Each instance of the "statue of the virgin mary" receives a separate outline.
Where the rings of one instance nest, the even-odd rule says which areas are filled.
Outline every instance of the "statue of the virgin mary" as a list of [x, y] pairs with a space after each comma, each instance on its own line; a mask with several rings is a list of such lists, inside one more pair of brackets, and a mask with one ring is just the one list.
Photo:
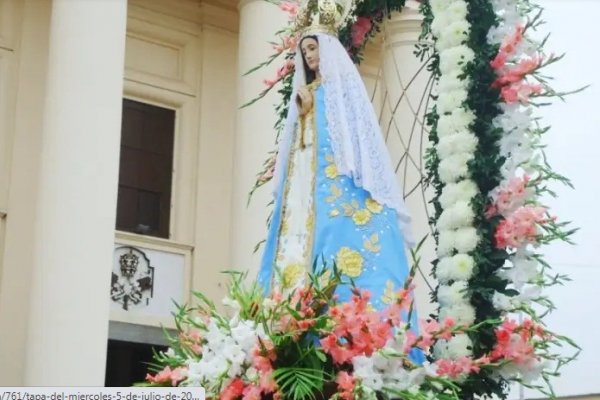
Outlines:
[[[353, 279], [357, 287], [370, 290], [372, 306], [379, 310], [394, 299], [392, 294], [403, 287], [409, 271], [405, 247], [413, 244], [410, 232], [410, 219], [402, 198], [376, 116], [363, 82], [355, 66], [336, 35], [341, 19], [333, 0], [320, 0], [316, 11], [307, 8], [299, 13], [297, 24], [304, 28], [296, 53], [292, 98], [278, 152], [274, 180], [275, 205], [258, 279], [267, 292], [276, 286], [285, 291], [304, 285], [306, 275], [314, 266], [330, 268], [335, 264], [341, 274]], [[341, 302], [351, 299], [351, 286], [340, 285], [336, 292]]]

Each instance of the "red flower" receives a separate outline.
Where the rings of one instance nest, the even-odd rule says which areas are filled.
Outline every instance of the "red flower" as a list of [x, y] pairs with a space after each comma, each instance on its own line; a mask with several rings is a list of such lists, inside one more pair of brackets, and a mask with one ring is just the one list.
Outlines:
[[353, 25], [351, 29], [352, 43], [353, 46], [358, 48], [364, 43], [366, 36], [370, 31], [373, 25], [371, 19], [367, 17], [359, 17]]

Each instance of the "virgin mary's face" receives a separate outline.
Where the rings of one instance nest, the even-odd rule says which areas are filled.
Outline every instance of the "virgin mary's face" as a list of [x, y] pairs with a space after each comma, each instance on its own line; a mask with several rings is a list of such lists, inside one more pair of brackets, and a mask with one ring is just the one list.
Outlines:
[[319, 46], [318, 42], [314, 39], [309, 37], [302, 40], [301, 45], [301, 50], [304, 58], [309, 68], [313, 71], [317, 72], [319, 69]]

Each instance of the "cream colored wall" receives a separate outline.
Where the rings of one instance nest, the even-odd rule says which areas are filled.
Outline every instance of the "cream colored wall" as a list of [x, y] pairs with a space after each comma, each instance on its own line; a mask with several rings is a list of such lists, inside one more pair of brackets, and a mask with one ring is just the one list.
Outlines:
[[[230, 268], [230, 205], [232, 188], [232, 159], [236, 111], [237, 53], [237, 10], [225, 3], [181, 0], [132, 0], [129, 4], [125, 81], [125, 97], [176, 110], [175, 148], [170, 238], [166, 240], [119, 232], [117, 239], [128, 244], [160, 249], [185, 254], [188, 267], [185, 278], [187, 291], [200, 291], [214, 299], [221, 299], [223, 275], [219, 272]], [[125, 313], [112, 313], [111, 320], [149, 325], [169, 324], [173, 321], [161, 321], [144, 318], [131, 318]]]
[[[117, 233], [117, 240], [131, 244], [174, 251], [187, 255], [186, 289], [200, 290], [215, 298], [221, 297], [218, 270], [230, 268], [230, 216], [232, 161], [235, 117], [237, 108], [237, 11], [235, 6], [217, 1], [200, 2], [196, 0], [129, 0], [128, 29], [124, 96], [130, 98], [177, 110], [171, 233], [170, 240], [154, 239], [126, 233]], [[35, 215], [41, 146], [42, 116], [47, 68], [48, 38], [51, 2], [47, 0], [0, 0], [0, 333], [0, 360], [11, 360], [0, 364], [0, 386], [16, 386], [24, 383], [30, 295], [32, 255], [32, 234], [36, 219]], [[140, 319], [131, 322], [154, 325], [160, 322]]]
[[[0, 360], [11, 360], [0, 364], [0, 386], [22, 384], [24, 377], [24, 359], [27, 334], [33, 250], [31, 238], [35, 221], [37, 187], [33, 183], [38, 181], [39, 155], [41, 148], [42, 114], [45, 90], [50, 6], [50, 1], [28, 0], [0, 0], [0, 26], [2, 30], [3, 46], [11, 42], [14, 72], [6, 76], [0, 73], [0, 79], [11, 84], [0, 88], [2, 103], [0, 110], [1, 115], [14, 115], [13, 123], [0, 129], [1, 144], [0, 153], [3, 158], [2, 173], [6, 173], [0, 188], [2, 206], [6, 207], [6, 220], [1, 222], [5, 231], [2, 257], [0, 263], [1, 272], [0, 285], [0, 331], [2, 335], [0, 342]], [[5, 30], [10, 30], [10, 34], [5, 37]], [[11, 38], [9, 42], [4, 41], [7, 37]], [[2, 124], [7, 122], [1, 118]]]

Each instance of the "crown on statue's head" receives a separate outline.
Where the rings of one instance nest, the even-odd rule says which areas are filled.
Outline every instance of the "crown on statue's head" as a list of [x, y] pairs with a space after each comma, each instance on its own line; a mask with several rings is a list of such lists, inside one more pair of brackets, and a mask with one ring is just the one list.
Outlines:
[[303, 0], [296, 15], [295, 26], [295, 30], [303, 36], [319, 33], [323, 33], [337, 35], [339, 30], [347, 21], [349, 16], [355, 5], [355, 0]]

